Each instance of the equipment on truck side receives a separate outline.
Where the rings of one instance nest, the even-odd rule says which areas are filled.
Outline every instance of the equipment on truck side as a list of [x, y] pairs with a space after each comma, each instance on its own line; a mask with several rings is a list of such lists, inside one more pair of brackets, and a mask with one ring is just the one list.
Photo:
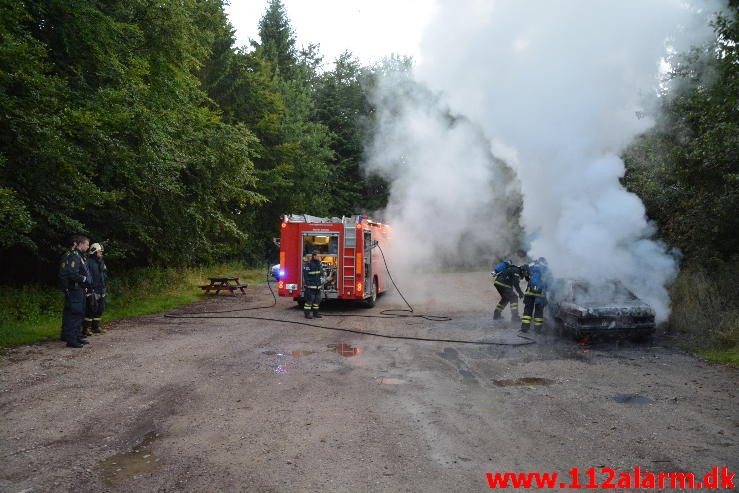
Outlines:
[[309, 260], [312, 252], [317, 251], [325, 274], [321, 299], [338, 299], [363, 301], [366, 306], [374, 306], [377, 295], [389, 289], [388, 274], [379, 249], [388, 245], [390, 238], [390, 229], [387, 225], [374, 221], [363, 215], [344, 216], [340, 218], [324, 218], [301, 214], [288, 214], [281, 216], [280, 257], [278, 287], [278, 294], [302, 302], [304, 298], [304, 289], [302, 275], [303, 269]]

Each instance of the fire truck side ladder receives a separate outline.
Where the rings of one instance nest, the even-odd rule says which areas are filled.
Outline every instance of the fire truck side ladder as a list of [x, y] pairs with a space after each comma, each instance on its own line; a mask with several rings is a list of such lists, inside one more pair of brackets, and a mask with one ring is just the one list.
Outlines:
[[345, 294], [349, 294], [353, 293], [355, 286], [355, 269], [356, 247], [356, 225], [352, 218], [344, 218], [344, 234], [342, 266], [342, 278], [343, 284], [342, 289]]

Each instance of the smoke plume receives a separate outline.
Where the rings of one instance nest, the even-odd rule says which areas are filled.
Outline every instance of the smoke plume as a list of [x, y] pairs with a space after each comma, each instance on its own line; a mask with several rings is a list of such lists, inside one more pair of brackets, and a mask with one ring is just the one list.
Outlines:
[[376, 96], [379, 124], [367, 168], [392, 179], [391, 196], [386, 216], [395, 233], [394, 263], [421, 271], [454, 260], [493, 262], [523, 249], [530, 257], [547, 256], [555, 276], [620, 280], [655, 307], [659, 322], [670, 314], [667, 286], [677, 273], [676, 255], [652, 237], [656, 228], [647, 220], [642, 202], [619, 183], [625, 168], [619, 155], [634, 138], [654, 123], [637, 115], [656, 99], [660, 70], [668, 50], [682, 51], [711, 37], [710, 17], [725, 4], [721, 1], [642, 0], [572, 0], [553, 2], [514, 0], [440, 0], [434, 19], [425, 33], [420, 60], [413, 79], [392, 77], [380, 82]]

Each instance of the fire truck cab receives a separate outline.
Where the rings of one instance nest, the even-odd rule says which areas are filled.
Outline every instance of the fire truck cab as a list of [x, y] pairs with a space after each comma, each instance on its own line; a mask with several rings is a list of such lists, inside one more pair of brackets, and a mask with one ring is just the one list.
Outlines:
[[390, 237], [390, 227], [361, 215], [347, 216], [340, 218], [324, 218], [307, 215], [290, 214], [281, 216], [280, 257], [280, 268], [278, 274], [278, 296], [291, 297], [298, 302], [303, 301], [303, 270], [313, 251], [317, 251], [323, 267], [325, 281], [322, 292], [322, 299], [340, 299], [361, 301], [368, 307], [374, 306], [377, 296], [388, 288], [388, 274], [380, 249], [387, 245]]

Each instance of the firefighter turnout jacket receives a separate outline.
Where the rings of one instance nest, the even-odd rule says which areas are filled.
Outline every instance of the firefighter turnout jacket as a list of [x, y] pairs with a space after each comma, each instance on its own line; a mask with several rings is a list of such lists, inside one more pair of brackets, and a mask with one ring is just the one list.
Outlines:
[[307, 289], [320, 289], [322, 286], [322, 280], [323, 274], [321, 261], [316, 259], [311, 259], [306, 265], [303, 270], [304, 287]]
[[496, 275], [494, 283], [496, 285], [507, 288], [512, 288], [520, 293], [520, 277], [519, 268], [514, 265], [508, 265]]
[[525, 293], [526, 295], [535, 297], [537, 303], [546, 302], [546, 294], [551, 284], [551, 274], [548, 268], [544, 265], [535, 262], [528, 267], [528, 285]]

